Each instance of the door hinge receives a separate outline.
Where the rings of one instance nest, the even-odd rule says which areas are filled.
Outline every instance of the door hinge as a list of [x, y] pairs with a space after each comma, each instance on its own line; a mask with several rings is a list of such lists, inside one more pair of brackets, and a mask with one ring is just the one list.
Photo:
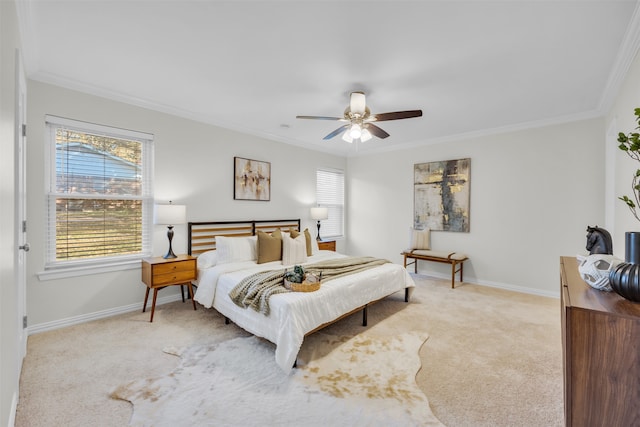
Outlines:
[[27, 327], [27, 316], [25, 316], [27, 315], [23, 316], [23, 329], [26, 329]]
[[22, 232], [25, 233], [27, 232], [27, 222], [28, 221], [24, 220], [22, 222]]
[[25, 137], [27, 136], [27, 126], [26, 124], [22, 124], [22, 136]]

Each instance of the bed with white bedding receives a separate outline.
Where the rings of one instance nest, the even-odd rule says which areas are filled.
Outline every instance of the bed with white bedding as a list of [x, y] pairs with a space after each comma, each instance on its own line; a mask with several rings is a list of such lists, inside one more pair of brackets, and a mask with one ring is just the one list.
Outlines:
[[[290, 292], [274, 295], [269, 299], [270, 313], [266, 316], [250, 308], [239, 307], [229, 296], [230, 291], [243, 279], [255, 273], [286, 268], [281, 260], [266, 262], [258, 264], [253, 242], [257, 231], [300, 229], [299, 220], [189, 223], [189, 253], [198, 257], [198, 276], [195, 300], [207, 308], [213, 308], [245, 330], [273, 342], [276, 346], [275, 357], [277, 363], [286, 373], [292, 368], [305, 336], [345, 316], [399, 291], [405, 290], [405, 301], [409, 300], [409, 292], [415, 285], [405, 268], [399, 264], [388, 263], [363, 271], [323, 282], [319, 290], [312, 292]], [[300, 265], [309, 265], [346, 256], [335, 252], [319, 250], [314, 239], [310, 253]]]

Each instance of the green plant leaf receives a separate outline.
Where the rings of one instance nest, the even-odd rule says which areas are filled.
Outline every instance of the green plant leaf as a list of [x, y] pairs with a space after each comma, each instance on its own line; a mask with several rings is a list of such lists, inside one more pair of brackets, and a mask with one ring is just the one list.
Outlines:
[[635, 208], [635, 204], [630, 198], [626, 196], [621, 196], [623, 197], [619, 197], [619, 199], [627, 204], [627, 206], [633, 209]]
[[620, 132], [618, 135], [618, 141], [621, 142], [626, 142], [628, 139], [626, 135], [624, 133]]

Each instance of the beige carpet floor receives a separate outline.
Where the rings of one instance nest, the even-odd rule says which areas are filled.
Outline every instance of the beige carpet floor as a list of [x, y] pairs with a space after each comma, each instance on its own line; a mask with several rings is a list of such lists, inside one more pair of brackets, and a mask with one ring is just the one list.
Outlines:
[[[369, 327], [360, 326], [361, 315], [357, 314], [344, 319], [324, 330], [329, 334], [353, 336], [365, 330], [369, 334], [386, 336], [405, 331], [426, 331], [430, 337], [420, 351], [422, 367], [415, 380], [429, 399], [433, 413], [447, 426], [563, 426], [562, 368], [559, 300], [505, 291], [464, 283], [451, 290], [447, 281], [414, 276], [417, 287], [408, 305], [399, 292], [369, 308]], [[213, 310], [193, 310], [190, 303], [175, 302], [157, 307], [153, 324], [148, 322], [149, 313], [131, 313], [30, 336], [20, 384], [20, 395], [15, 426], [127, 426], [132, 413], [132, 406], [127, 402], [109, 398], [110, 391], [127, 381], [169, 373], [179, 364], [177, 357], [161, 352], [167, 346], [185, 347], [198, 343], [220, 342], [236, 337], [250, 335], [233, 325], [225, 325], [223, 317]]]

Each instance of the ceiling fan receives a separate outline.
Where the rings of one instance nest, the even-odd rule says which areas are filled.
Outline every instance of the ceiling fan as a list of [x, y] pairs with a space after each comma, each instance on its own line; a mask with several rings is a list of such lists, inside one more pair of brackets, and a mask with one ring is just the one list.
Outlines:
[[386, 138], [390, 135], [372, 122], [376, 122], [404, 119], [422, 116], [422, 110], [411, 110], [376, 114], [372, 115], [369, 109], [366, 105], [364, 92], [356, 91], [350, 93], [350, 103], [344, 112], [343, 117], [311, 116], [295, 116], [299, 119], [331, 120], [348, 122], [322, 138], [328, 140], [343, 133], [342, 139], [348, 142], [358, 141], [364, 142], [372, 138], [372, 135], [382, 139]]

